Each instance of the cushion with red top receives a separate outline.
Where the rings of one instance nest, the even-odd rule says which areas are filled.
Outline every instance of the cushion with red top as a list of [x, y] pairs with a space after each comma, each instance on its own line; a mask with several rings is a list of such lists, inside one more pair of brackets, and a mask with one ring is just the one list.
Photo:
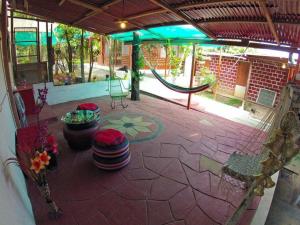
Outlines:
[[95, 135], [94, 140], [96, 144], [96, 145], [103, 146], [108, 146], [121, 144], [125, 140], [125, 136], [119, 131], [114, 129], [105, 129], [107, 130], [102, 130], [97, 132]]
[[94, 103], [83, 103], [79, 105], [78, 105], [77, 109], [80, 110], [89, 110], [94, 111], [98, 109], [98, 106]]

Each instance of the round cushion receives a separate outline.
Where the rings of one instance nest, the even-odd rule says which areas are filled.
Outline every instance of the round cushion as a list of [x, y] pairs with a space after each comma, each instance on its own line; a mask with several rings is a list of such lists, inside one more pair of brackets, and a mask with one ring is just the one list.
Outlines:
[[103, 146], [114, 146], [123, 143], [126, 138], [125, 137], [120, 131], [113, 129], [105, 129], [107, 130], [102, 130], [97, 132], [95, 135], [94, 139], [95, 145], [100, 147]]
[[123, 142], [118, 145], [112, 146], [108, 146], [106, 147], [94, 145], [93, 148], [93, 153], [101, 157], [108, 158], [112, 158], [120, 156], [124, 154], [129, 151], [129, 143], [128, 139], [125, 139]]
[[131, 156], [130, 157], [130, 152], [128, 156], [123, 158], [123, 161], [117, 162], [112, 164], [108, 163], [102, 163], [96, 160], [94, 160], [94, 162], [95, 166], [101, 169], [106, 170], [117, 170], [122, 168], [129, 164]]
[[94, 161], [95, 161], [102, 164], [117, 164], [122, 162], [128, 158], [130, 154], [128, 150], [126, 153], [121, 156], [114, 158], [104, 158], [100, 157], [95, 154], [93, 154], [93, 157]]
[[99, 107], [94, 103], [83, 103], [79, 105], [78, 104], [77, 110], [88, 110], [95, 111], [99, 109]]

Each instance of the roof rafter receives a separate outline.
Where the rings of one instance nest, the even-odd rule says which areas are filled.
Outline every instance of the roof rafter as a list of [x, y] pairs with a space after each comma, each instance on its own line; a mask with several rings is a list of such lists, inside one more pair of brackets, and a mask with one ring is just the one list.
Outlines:
[[[268, 23], [267, 19], [264, 17], [257, 18], [253, 17], [254, 18], [244, 17], [233, 18], [229, 17], [225, 17], [221, 18], [217, 18], [203, 19], [193, 20], [196, 22], [201, 24], [218, 23]], [[300, 24], [300, 20], [298, 19], [297, 21], [296, 19], [292, 20], [287, 20], [279, 17], [279, 18], [276, 17], [272, 19], [272, 20], [274, 24]]]
[[[109, 2], [104, 6], [97, 7], [97, 6], [84, 2], [77, 0], [66, 0], [72, 3], [83, 7], [89, 9], [93, 11], [88, 14], [91, 16], [97, 15], [93, 13], [102, 13], [112, 17], [117, 20], [120, 20], [120, 18], [109, 13], [104, 10], [105, 9], [108, 7], [121, 1], [122, 0], [114, 0]], [[132, 22], [128, 21], [128, 23], [140, 29], [144, 29], [146, 30], [148, 29], [143, 26], [141, 26], [135, 22]], [[162, 36], [153, 32], [148, 30], [149, 32], [162, 38]], [[71, 24], [77, 26], [78, 24], [79, 23], [75, 21], [75, 24], [74, 22]]]
[[62, 0], [59, 2], [59, 6], [63, 5], [66, 1], [67, 0]]
[[92, 10], [92, 11], [84, 15], [84, 16], [73, 22], [73, 24], [77, 24], [89, 18], [98, 14], [99, 13], [103, 13], [105, 9], [106, 9], [109, 7], [122, 1], [123, 0], [116, 0], [108, 1], [102, 5], [98, 7], [78, 0], [67, 0], [74, 4], [81, 6], [88, 9]]
[[[196, 7], [207, 6], [205, 7], [213, 6], [224, 3], [225, 4], [235, 3], [248, 2], [257, 2], [257, 0], [212, 0], [208, 2], [194, 3], [184, 3], [173, 5], [169, 5], [172, 7], [177, 10], [181, 10], [188, 9]], [[163, 13], [168, 12], [168, 10], [163, 8], [158, 8], [156, 9], [147, 11], [142, 13], [138, 13], [131, 15], [128, 16], [124, 19], [128, 20], [135, 19], [151, 15]]]
[[[295, 47], [287, 47], [279, 46], [272, 44], [264, 44], [247, 40], [244, 40], [234, 41], [223, 39], [225, 40], [203, 40], [199, 41], [198, 39], [188, 39], [189, 43], [201, 44], [216, 45], [235, 46], [242, 47], [255, 48], [262, 49], [266, 49], [282, 51], [295, 53], [299, 53], [300, 55], [300, 50]], [[162, 40], [143, 40], [143, 42], [148, 43], [164, 43], [164, 41]], [[131, 44], [131, 41], [127, 41], [129, 42], [125, 42], [125, 44]], [[173, 40], [173, 43], [176, 43], [176, 40]]]
[[279, 36], [276, 30], [273, 22], [269, 11], [266, 5], [266, 1], [264, 0], [262, 2], [262, 0], [258, 2], [260, 7], [263, 12], [265, 16], [269, 27], [272, 33], [277, 44], [280, 45], [280, 41]]
[[[23, 14], [39, 18], [40, 19], [53, 23], [55, 22], [67, 25], [72, 26], [71, 24], [57, 18], [51, 18], [47, 16], [44, 15], [44, 16], [39, 15], [34, 13], [30, 13], [22, 10], [14, 10], [15, 12], [19, 12]], [[96, 29], [95, 28], [80, 26], [81, 25], [76, 25], [77, 28], [84, 29], [91, 32], [97, 33], [101, 35], [105, 35], [106, 34], [96, 31]]]
[[211, 31], [210, 31], [204, 27], [198, 24], [191, 19], [187, 16], [178, 10], [171, 7], [171, 6], [164, 2], [160, 0], [149, 0], [153, 3], [171, 12], [189, 24], [193, 25], [196, 28], [202, 32], [206, 33], [210, 38], [215, 39], [216, 39], [215, 33], [214, 35]]

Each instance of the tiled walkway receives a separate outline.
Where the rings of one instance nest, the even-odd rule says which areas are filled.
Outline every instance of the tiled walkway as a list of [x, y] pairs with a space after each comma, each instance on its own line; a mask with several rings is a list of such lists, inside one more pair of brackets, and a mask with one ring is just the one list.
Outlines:
[[[131, 144], [130, 148], [132, 156], [131, 163], [124, 169], [114, 172], [105, 172], [98, 169], [92, 163], [91, 151], [75, 152], [69, 149], [62, 135], [62, 123], [59, 121], [50, 123], [50, 128], [58, 138], [60, 151], [59, 164], [57, 170], [49, 173], [49, 182], [53, 197], [64, 211], [64, 215], [56, 221], [47, 220], [47, 208], [35, 187], [29, 182], [28, 187], [38, 225], [55, 224], [66, 225], [207, 225], [224, 224], [242, 199], [243, 191], [231, 185], [230, 189], [222, 187], [218, 188], [220, 177], [220, 168], [233, 151], [246, 151], [244, 147], [255, 130], [252, 128], [211, 115], [193, 111], [188, 111], [182, 107], [141, 95], [141, 102], [130, 102], [126, 110], [117, 109], [117, 111], [146, 114], [156, 118], [163, 124], [164, 128], [160, 135], [151, 140]], [[81, 101], [50, 106], [59, 118], [65, 113], [74, 109]], [[101, 107], [104, 115], [111, 113], [109, 97], [85, 100], [85, 102], [93, 101]], [[256, 199], [242, 218], [241, 225], [249, 224], [260, 199]]]

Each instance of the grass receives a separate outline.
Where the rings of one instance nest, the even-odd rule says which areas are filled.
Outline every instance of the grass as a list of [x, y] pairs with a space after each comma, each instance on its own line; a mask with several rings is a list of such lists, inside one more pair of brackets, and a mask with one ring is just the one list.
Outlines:
[[[221, 103], [235, 107], [239, 107], [242, 106], [243, 101], [239, 99], [237, 99], [233, 97], [228, 97], [216, 94], [216, 99], [215, 99], [217, 102], [221, 102]], [[214, 100], [214, 95], [212, 92], [205, 91], [200, 94], [199, 95], [206, 98]]]

